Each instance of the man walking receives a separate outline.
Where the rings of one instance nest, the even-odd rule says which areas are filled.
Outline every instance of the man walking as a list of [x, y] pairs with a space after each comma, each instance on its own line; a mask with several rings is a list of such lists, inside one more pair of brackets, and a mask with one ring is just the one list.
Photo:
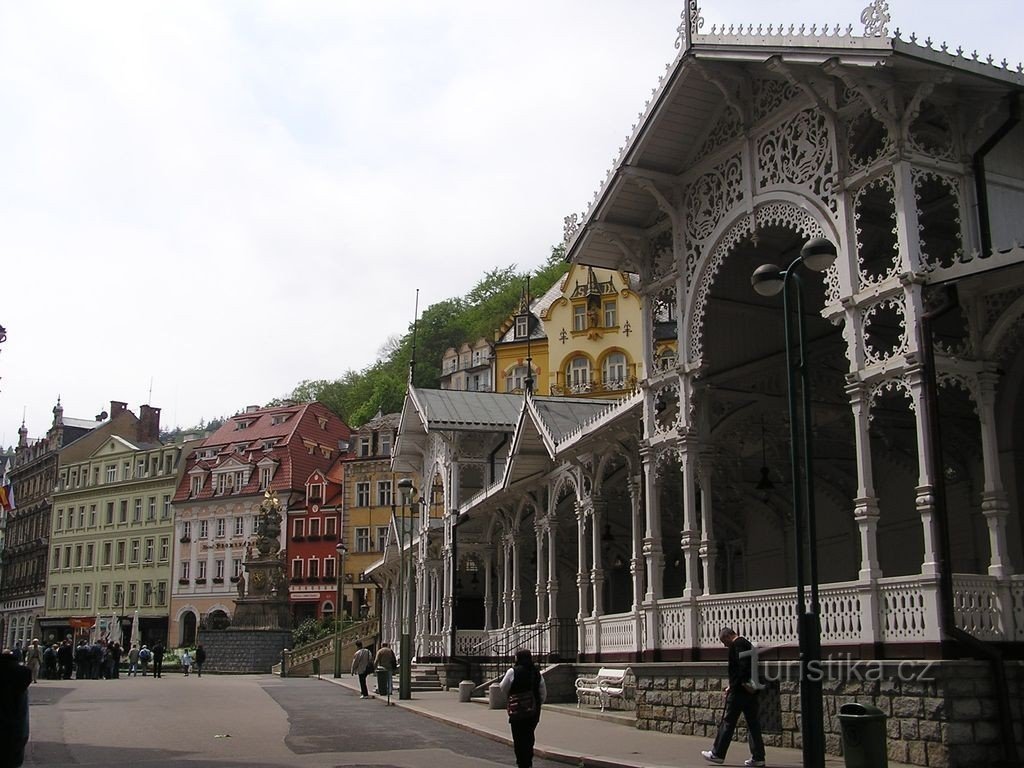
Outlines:
[[196, 649], [194, 658], [196, 673], [199, 678], [202, 674], [202, 668], [206, 661], [206, 651], [202, 643], [198, 643]]
[[162, 667], [165, 650], [165, 648], [162, 642], [159, 639], [152, 649], [153, 667], [153, 673], [154, 677], [158, 678], [162, 677]]
[[25, 666], [28, 667], [31, 673], [31, 682], [34, 683], [38, 682], [39, 672], [43, 662], [43, 652], [38, 639], [34, 638], [31, 643], [27, 648], [24, 655]]
[[741, 712], [746, 720], [751, 757], [743, 765], [750, 767], [765, 766], [765, 749], [762, 737], [758, 712], [758, 687], [753, 681], [753, 666], [754, 658], [751, 642], [739, 635], [730, 627], [724, 627], [720, 633], [720, 640], [729, 649], [728, 660], [729, 684], [725, 690], [726, 698], [725, 713], [712, 749], [702, 752], [702, 757], [710, 763], [719, 764], [724, 762], [737, 723]]
[[366, 679], [371, 671], [373, 664], [373, 660], [368, 649], [364, 648], [361, 641], [356, 641], [356, 646], [357, 650], [352, 660], [351, 673], [358, 676], [361, 693], [360, 699], [368, 699], [368, 692]]

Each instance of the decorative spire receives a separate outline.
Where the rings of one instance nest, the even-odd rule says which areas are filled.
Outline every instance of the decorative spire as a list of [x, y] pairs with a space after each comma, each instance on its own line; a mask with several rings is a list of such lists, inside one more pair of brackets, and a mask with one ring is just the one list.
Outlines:
[[677, 29], [677, 38], [675, 42], [675, 48], [683, 52], [689, 49], [696, 35], [698, 35], [704, 23], [697, 0], [687, 0], [681, 15], [681, 22]]
[[864, 25], [864, 37], [879, 37], [886, 38], [889, 34], [888, 26], [891, 19], [887, 0], [875, 0], [862, 11], [861, 21]]

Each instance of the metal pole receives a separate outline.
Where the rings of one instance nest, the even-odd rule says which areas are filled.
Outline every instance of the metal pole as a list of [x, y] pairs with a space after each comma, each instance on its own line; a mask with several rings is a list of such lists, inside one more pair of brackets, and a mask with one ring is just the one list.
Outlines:
[[[803, 313], [802, 282], [793, 270], [803, 259], [798, 259], [790, 267], [796, 297], [797, 337], [799, 354], [800, 392], [802, 403], [802, 434], [805, 513], [807, 517], [807, 551], [811, 597], [810, 610], [801, 612], [800, 636], [801, 672], [801, 710], [803, 726], [802, 741], [804, 765], [815, 768], [824, 767], [825, 759], [820, 632], [820, 607], [818, 589], [816, 521], [811, 447], [812, 441], [809, 369]], [[792, 386], [789, 395], [793, 400]]]
[[[405, 612], [399, 611], [398, 620], [401, 628], [400, 645], [399, 694], [400, 700], [411, 700], [411, 640], [410, 636], [411, 624]], [[406, 514], [408, 507], [408, 498], [403, 496], [401, 535], [401, 553], [400, 568], [404, 585], [402, 592], [408, 589], [408, 594], [403, 594], [405, 611], [411, 613], [412, 609], [412, 597], [411, 574], [406, 572], [406, 559], [411, 560], [411, 551], [407, 557], [406, 551]], [[411, 547], [411, 532], [409, 532], [409, 544]]]
[[344, 566], [344, 551], [339, 551], [339, 566], [336, 576], [336, 604], [335, 608], [334, 673], [334, 678], [339, 678], [341, 675], [341, 617], [342, 595], [342, 585]]

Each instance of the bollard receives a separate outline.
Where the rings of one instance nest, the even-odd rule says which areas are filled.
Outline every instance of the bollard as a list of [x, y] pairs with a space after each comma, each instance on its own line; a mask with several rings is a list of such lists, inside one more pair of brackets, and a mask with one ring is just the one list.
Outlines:
[[499, 684], [495, 683], [489, 687], [488, 694], [489, 709], [504, 709], [507, 705], [507, 699]]
[[463, 703], [471, 702], [473, 691], [477, 685], [471, 680], [464, 680], [459, 683], [458, 691], [459, 693], [459, 701]]

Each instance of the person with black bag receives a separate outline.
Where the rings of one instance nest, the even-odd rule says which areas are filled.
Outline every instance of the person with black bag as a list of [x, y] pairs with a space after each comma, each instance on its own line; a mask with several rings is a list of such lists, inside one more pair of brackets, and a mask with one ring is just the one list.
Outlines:
[[507, 707], [515, 754], [518, 768], [531, 768], [535, 741], [535, 730], [539, 722], [541, 709], [546, 697], [546, 687], [539, 668], [534, 665], [531, 652], [527, 649], [521, 649], [516, 652], [514, 666], [507, 671], [500, 684], [501, 689], [508, 699]]
[[761, 732], [758, 708], [758, 692], [763, 687], [756, 682], [754, 666], [756, 656], [751, 643], [730, 627], [724, 627], [720, 633], [720, 640], [729, 649], [728, 658], [729, 683], [725, 690], [726, 697], [725, 710], [712, 749], [700, 753], [708, 763], [723, 764], [739, 717], [742, 713], [747, 723], [748, 741], [752, 756], [742, 765], [752, 768], [765, 766], [765, 748]]

